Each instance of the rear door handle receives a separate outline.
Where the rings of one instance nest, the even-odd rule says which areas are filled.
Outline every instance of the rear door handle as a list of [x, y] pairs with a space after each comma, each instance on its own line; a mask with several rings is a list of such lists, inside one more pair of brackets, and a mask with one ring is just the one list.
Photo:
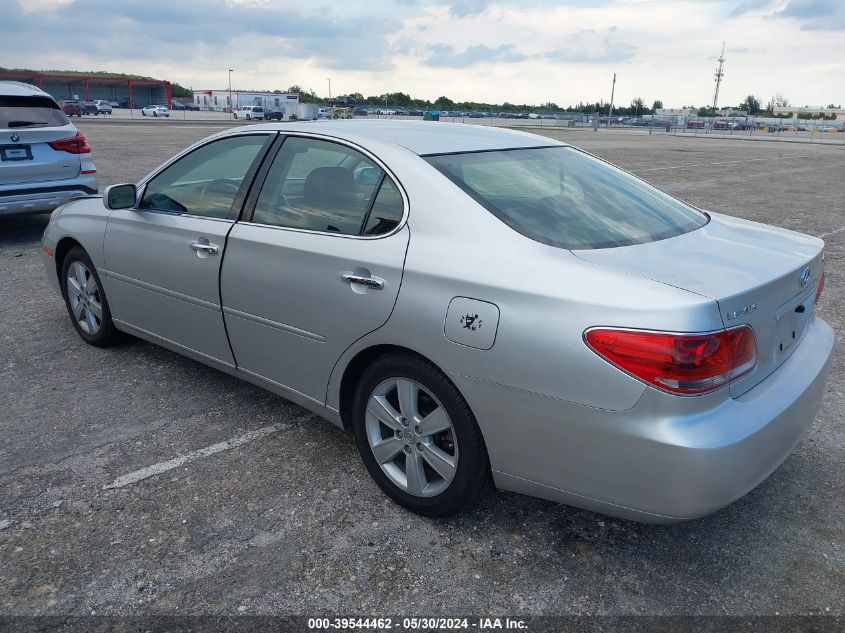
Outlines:
[[349, 272], [340, 273], [343, 281], [350, 283], [362, 285], [374, 289], [383, 289], [385, 284], [384, 280], [380, 278], [361, 275]]
[[210, 243], [206, 240], [204, 241], [194, 241], [189, 244], [192, 250], [209, 254], [217, 254], [219, 250], [218, 245]]

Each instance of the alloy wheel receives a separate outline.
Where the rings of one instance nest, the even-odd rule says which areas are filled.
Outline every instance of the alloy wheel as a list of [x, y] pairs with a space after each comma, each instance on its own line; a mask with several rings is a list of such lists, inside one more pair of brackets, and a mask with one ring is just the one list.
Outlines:
[[420, 497], [433, 497], [445, 491], [455, 477], [459, 458], [455, 430], [449, 415], [432, 393], [419, 383], [407, 378], [390, 378], [378, 384], [371, 394], [367, 404], [365, 419], [366, 434], [370, 448], [381, 469], [396, 486], [409, 494]]
[[72, 313], [82, 331], [90, 335], [95, 335], [101, 328], [103, 316], [102, 301], [99, 287], [93, 274], [83, 262], [77, 260], [71, 263], [68, 269], [66, 282], [67, 294]]

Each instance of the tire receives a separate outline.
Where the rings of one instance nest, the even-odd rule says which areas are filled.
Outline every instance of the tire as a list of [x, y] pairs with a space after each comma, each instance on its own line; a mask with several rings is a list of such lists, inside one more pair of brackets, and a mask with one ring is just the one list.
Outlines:
[[158, 117], [159, 115], [158, 116], [158, 111], [153, 111], [153, 115], [154, 117]]
[[[490, 490], [491, 476], [488, 455], [481, 432], [470, 408], [453, 383], [438, 369], [426, 360], [412, 354], [391, 353], [378, 358], [361, 375], [353, 400], [353, 425], [359, 452], [367, 469], [382, 491], [397, 503], [415, 513], [430, 517], [444, 517], [456, 514], [476, 504]], [[407, 394], [419, 393], [415, 399], [403, 398], [404, 402], [413, 404], [404, 406], [399, 398], [400, 387]], [[415, 466], [416, 477], [408, 477], [408, 466]], [[374, 451], [379, 448], [380, 454], [378, 460]], [[389, 407], [380, 407], [378, 403], [386, 403]], [[427, 430], [437, 431], [426, 435]]]
[[[76, 246], [69, 251], [63, 260], [60, 279], [61, 290], [72, 324], [84, 342], [97, 347], [108, 347], [119, 343], [123, 338], [123, 334], [117, 330], [112, 320], [108, 301], [100, 279], [93, 263], [83, 248]], [[95, 291], [90, 290], [91, 279], [96, 284]], [[100, 312], [99, 320], [96, 315], [98, 308]], [[85, 299], [79, 299], [83, 295], [87, 295]]]

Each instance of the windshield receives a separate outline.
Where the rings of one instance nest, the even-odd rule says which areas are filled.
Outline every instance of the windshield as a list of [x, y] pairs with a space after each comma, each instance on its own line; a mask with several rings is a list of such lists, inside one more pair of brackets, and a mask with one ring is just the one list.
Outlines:
[[0, 129], [66, 126], [69, 122], [67, 117], [53, 100], [48, 97], [34, 96], [0, 96]]
[[642, 180], [574, 148], [554, 147], [478, 152], [425, 156], [427, 161], [497, 217], [522, 234], [543, 243], [572, 250], [617, 247], [654, 241], [680, 235], [705, 225], [709, 221], [706, 215], [660, 191]]

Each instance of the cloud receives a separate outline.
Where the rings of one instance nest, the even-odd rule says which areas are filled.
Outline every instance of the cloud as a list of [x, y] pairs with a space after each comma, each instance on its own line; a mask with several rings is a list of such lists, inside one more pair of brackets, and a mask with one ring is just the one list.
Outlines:
[[[70, 50], [79, 49], [79, 33], [91, 33], [92, 25], [96, 25], [97, 36], [85, 39], [84, 52], [91, 56], [101, 56], [107, 59], [140, 59], [179, 62], [187, 57], [195, 59], [198, 50], [218, 48], [220, 57], [245, 56], [258, 60], [288, 57], [310, 59], [327, 68], [358, 69], [383, 69], [391, 67], [387, 36], [398, 28], [398, 22], [379, 16], [343, 16], [326, 10], [316, 13], [306, 13], [297, 9], [266, 3], [232, 3], [220, 0], [123, 0], [77, 0], [69, 4], [61, 4], [38, 14], [27, 13], [8, 5], [0, 23], [0, 37], [4, 42], [4, 49], [12, 50], [15, 45], [27, 47], [49, 32], [52, 48]], [[230, 62], [220, 61], [221, 67]]]
[[789, 0], [785, 7], [776, 13], [776, 17], [791, 18], [805, 22], [801, 25], [802, 30], [845, 30], [845, 4], [838, 0]]
[[755, 12], [769, 10], [773, 5], [772, 0], [752, 0], [735, 6], [733, 10], [729, 14], [730, 17], [736, 17]]
[[617, 41], [618, 30], [616, 26], [611, 26], [604, 30], [586, 29], [565, 38], [563, 45], [544, 54], [543, 57], [549, 60], [564, 63], [574, 63], [583, 64], [588, 63], [603, 64], [617, 62], [624, 62], [632, 59], [635, 55], [637, 46], [627, 42]]
[[428, 65], [437, 67], [462, 68], [482, 63], [500, 62], [507, 63], [519, 62], [528, 58], [511, 45], [501, 45], [495, 48], [484, 45], [471, 46], [461, 51], [457, 50], [451, 46], [438, 44], [430, 47], [431, 55], [424, 61]]
[[491, 0], [455, 0], [448, 5], [449, 12], [453, 17], [462, 18], [479, 14], [485, 11], [491, 5]]

